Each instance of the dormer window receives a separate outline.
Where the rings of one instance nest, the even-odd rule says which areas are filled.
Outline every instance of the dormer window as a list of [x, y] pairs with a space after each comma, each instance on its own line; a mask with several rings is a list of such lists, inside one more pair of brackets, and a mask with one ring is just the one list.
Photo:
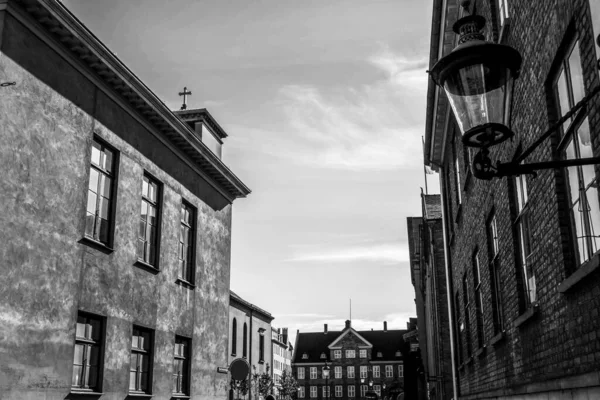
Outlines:
[[321, 353], [320, 358], [322, 359], [326, 359], [327, 358], [325, 353], [323, 353], [325, 352]]
[[307, 353], [303, 353], [302, 358], [303, 359], [308, 359], [308, 354]]
[[398, 350], [395, 352], [395, 356], [397, 357], [401, 357], [401, 352], [402, 351]]
[[382, 352], [377, 352], [377, 356], [378, 358], [382, 358]]

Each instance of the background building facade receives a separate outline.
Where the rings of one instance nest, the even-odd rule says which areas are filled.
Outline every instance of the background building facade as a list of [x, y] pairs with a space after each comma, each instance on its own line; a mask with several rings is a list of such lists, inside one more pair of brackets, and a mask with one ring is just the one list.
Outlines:
[[271, 338], [272, 348], [272, 373], [274, 385], [274, 394], [278, 399], [278, 389], [280, 386], [280, 382], [283, 371], [287, 371], [291, 374], [291, 363], [293, 352], [293, 347], [289, 341], [287, 328], [272, 328], [272, 334]]
[[17, 83], [0, 89], [0, 159], [3, 171], [0, 183], [4, 213], [0, 216], [2, 273], [0, 277], [0, 399], [60, 399], [102, 395], [102, 399], [122, 399], [128, 396], [163, 398], [186, 396], [195, 399], [222, 399], [227, 392], [227, 378], [216, 370], [227, 365], [228, 308], [232, 201], [250, 192], [190, 128], [173, 113], [59, 2], [42, 0], [15, 1], [5, 0], [0, 1], [0, 79]]
[[[452, 339], [456, 396], [462, 399], [600, 398], [599, 360], [600, 262], [598, 235], [600, 231], [600, 213], [596, 166], [578, 167], [540, 171], [536, 179], [532, 175], [486, 181], [474, 179], [469, 169], [474, 152], [462, 146], [459, 130], [444, 93], [430, 81], [428, 92], [425, 149], [425, 163], [437, 168], [440, 174], [445, 245], [451, 304]], [[523, 64], [514, 88], [512, 127], [517, 136], [491, 150], [493, 160], [508, 161], [531, 144], [599, 83], [596, 61], [600, 55], [593, 39], [600, 33], [600, 5], [598, 1], [576, 0], [571, 1], [477, 0], [469, 5], [488, 20], [484, 32], [488, 41], [510, 44], [522, 54]], [[600, 101], [597, 96], [588, 106], [580, 125], [571, 127], [573, 120], [569, 119], [525, 161], [529, 162], [586, 157], [600, 154]], [[452, 50], [458, 39], [450, 27], [464, 13], [458, 0], [435, 0], [433, 10], [430, 66]], [[570, 127], [575, 133], [571, 140], [561, 141]]]
[[[297, 333], [292, 367], [293, 373], [299, 385], [298, 399], [321, 399], [328, 398], [351, 399], [364, 399], [368, 390], [373, 390], [382, 398], [396, 399], [399, 395], [413, 391], [416, 395], [416, 381], [405, 380], [405, 359], [410, 350], [410, 344], [403, 339], [406, 330], [387, 330], [387, 323], [384, 322], [384, 329], [376, 331], [357, 331], [352, 328], [350, 321], [346, 321], [346, 328], [341, 331], [329, 331], [326, 324], [323, 332]], [[323, 370], [326, 364], [330, 367], [329, 379], [324, 379]], [[371, 380], [372, 386], [368, 385]]]

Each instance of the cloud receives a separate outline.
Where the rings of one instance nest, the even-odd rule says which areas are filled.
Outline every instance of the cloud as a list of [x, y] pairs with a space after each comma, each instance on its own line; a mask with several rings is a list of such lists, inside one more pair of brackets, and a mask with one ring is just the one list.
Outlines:
[[278, 314], [277, 317], [280, 318], [324, 318], [333, 317], [333, 315], [322, 314], [312, 313], [298, 313], [296, 314]]
[[296, 255], [291, 258], [283, 261], [292, 262], [316, 262], [339, 263], [358, 261], [375, 261], [382, 262], [386, 264], [395, 264], [409, 261], [408, 247], [406, 243], [385, 243], [356, 246], [350, 246], [343, 248], [333, 249], [327, 249], [317, 252], [301, 254]]

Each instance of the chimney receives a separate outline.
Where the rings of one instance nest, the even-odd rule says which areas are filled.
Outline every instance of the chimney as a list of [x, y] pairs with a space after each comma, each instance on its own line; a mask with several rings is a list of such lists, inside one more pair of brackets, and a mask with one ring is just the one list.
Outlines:
[[324, 324], [324, 334], [327, 334], [328, 332], [328, 325], [326, 324]]
[[288, 328], [283, 328], [282, 331], [282, 342], [286, 344], [287, 346], [288, 342]]
[[351, 327], [351, 322], [350, 320], [346, 320], [345, 323], [345, 328], [347, 329]]
[[384, 321], [383, 324], [383, 328], [384, 332], [387, 332], [387, 321]]

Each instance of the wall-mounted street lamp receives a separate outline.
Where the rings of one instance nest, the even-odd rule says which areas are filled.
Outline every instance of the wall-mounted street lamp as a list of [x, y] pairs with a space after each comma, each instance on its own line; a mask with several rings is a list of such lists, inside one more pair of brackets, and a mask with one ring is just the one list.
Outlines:
[[[527, 164], [521, 162], [567, 120], [574, 116], [574, 122], [564, 136], [564, 140], [569, 140], [586, 116], [586, 106], [590, 99], [600, 91], [600, 87], [594, 89], [568, 112], [552, 127], [517, 157], [507, 163], [499, 162], [494, 166], [490, 160], [488, 148], [496, 145], [514, 136], [510, 126], [511, 109], [514, 81], [518, 78], [522, 57], [516, 49], [506, 45], [486, 42], [481, 30], [485, 25], [485, 17], [477, 15], [469, 15], [458, 20], [453, 27], [454, 32], [459, 35], [459, 44], [452, 52], [439, 60], [430, 72], [432, 79], [445, 91], [462, 135], [462, 145], [481, 149], [473, 158], [472, 171], [474, 176], [481, 179], [524, 174], [534, 174], [538, 170], [600, 163], [600, 157], [551, 161]], [[467, 7], [469, 2], [462, 2]], [[600, 35], [598, 39], [600, 45]]]
[[327, 392], [326, 398], [329, 399], [329, 387], [328, 382], [330, 371], [330, 366], [329, 366], [327, 361], [325, 361], [325, 365], [322, 370], [322, 374], [326, 381], [326, 385], [324, 386], [328, 389], [326, 389], [326, 394]]

